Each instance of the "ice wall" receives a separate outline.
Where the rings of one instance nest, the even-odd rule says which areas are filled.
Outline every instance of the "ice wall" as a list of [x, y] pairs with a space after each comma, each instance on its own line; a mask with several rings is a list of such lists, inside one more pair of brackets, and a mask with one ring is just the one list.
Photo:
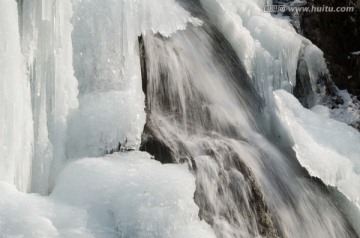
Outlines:
[[21, 49], [25, 59], [27, 69], [26, 73], [31, 89], [31, 107], [34, 117], [34, 152], [31, 171], [33, 175], [31, 185], [32, 191], [47, 194], [66, 159], [87, 156], [96, 156], [118, 148], [119, 144], [127, 143], [136, 148], [140, 142], [140, 137], [145, 120], [144, 97], [141, 87], [137, 37], [149, 31], [158, 32], [165, 36], [170, 36], [174, 31], [185, 29], [188, 22], [197, 25], [201, 23], [173, 1], [156, 0], [151, 2], [99, 0], [89, 1], [67, 0], [28, 0], [18, 2], [21, 38]]
[[25, 66], [24, 59], [21, 53], [20, 44], [20, 39], [18, 27], [18, 18], [17, 5], [15, 1], [1, 0], [0, 3], [0, 179], [16, 185], [19, 190], [26, 192], [30, 188], [32, 159], [33, 149], [33, 125], [30, 96], [30, 86], [25, 74]]
[[34, 154], [32, 166], [32, 191], [44, 194], [48, 192], [49, 184], [51, 184], [61, 168], [66, 156], [64, 142], [66, 137], [67, 121], [68, 116], [78, 105], [77, 94], [78, 96], [77, 81], [74, 75], [72, 63], [72, 45], [71, 38], [72, 26], [69, 19], [72, 15], [72, 7], [71, 0], [60, 1], [56, 0], [49, 0], [43, 1], [39, 0], [19, 1], [19, 10], [21, 22], [20, 28], [22, 35], [22, 51], [25, 57], [27, 65], [27, 77], [31, 84], [31, 97], [32, 109], [34, 117]]

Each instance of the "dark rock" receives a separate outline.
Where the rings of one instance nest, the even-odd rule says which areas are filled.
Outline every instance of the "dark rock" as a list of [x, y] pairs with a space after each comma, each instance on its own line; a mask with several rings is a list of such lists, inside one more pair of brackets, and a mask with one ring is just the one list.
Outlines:
[[304, 107], [309, 108], [309, 106], [313, 104], [315, 96], [311, 86], [309, 73], [308, 72], [308, 68], [304, 60], [300, 60], [298, 63], [297, 71], [296, 76], [296, 85], [295, 85], [293, 93], [296, 98], [298, 98], [301, 103]]
[[140, 148], [141, 151], [145, 151], [154, 156], [156, 160], [160, 161], [162, 163], [176, 163], [176, 159], [172, 150], [168, 145], [160, 140], [157, 135], [157, 127], [152, 121], [149, 117], [149, 115], [147, 115], [147, 119], [144, 128], [142, 136], [142, 140]]
[[302, 13], [301, 18], [301, 33], [321, 49], [324, 53], [332, 79], [340, 89], [348, 89], [349, 93], [360, 96], [360, 55], [351, 55], [350, 52], [359, 51], [360, 49], [360, 1], [358, 0], [353, 1], [349, 0], [308, 0], [308, 6], [320, 6], [339, 7], [350, 6], [355, 8], [354, 12], [345, 12], [341, 13], [331, 12], [312, 12]]
[[231, 154], [232, 160], [234, 164], [236, 169], [242, 173], [247, 181], [250, 185], [252, 197], [250, 199], [250, 203], [256, 215], [258, 225], [259, 233], [266, 237], [277, 237], [275, 229], [269, 213], [267, 205], [260, 187], [252, 171], [236, 153]]

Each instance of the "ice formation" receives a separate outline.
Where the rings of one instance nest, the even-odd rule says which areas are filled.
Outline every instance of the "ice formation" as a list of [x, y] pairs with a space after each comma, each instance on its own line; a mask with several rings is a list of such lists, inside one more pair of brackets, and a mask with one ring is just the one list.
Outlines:
[[[168, 37], [177, 30], [185, 29], [188, 24], [200, 25], [201, 23], [173, 1], [140, 2], [136, 1], [26, 1], [0, 0], [0, 20], [0, 75], [1, 79], [0, 110], [0, 151], [1, 155], [0, 174], [0, 237], [22, 236], [27, 237], [170, 237], [215, 237], [210, 226], [198, 218], [198, 209], [193, 200], [195, 185], [194, 177], [184, 165], [163, 165], [151, 159], [147, 153], [135, 152], [118, 154], [102, 158], [85, 158], [90, 156], [95, 157], [118, 147], [119, 143], [129, 143], [136, 148], [140, 142], [140, 136], [145, 122], [144, 95], [142, 91], [138, 50], [138, 36], [147, 32], [158, 33]], [[45, 195], [51, 190], [51, 195], [42, 197], [37, 193]], [[35, 194], [24, 194], [29, 191]]]
[[284, 89], [292, 93], [296, 83], [296, 75], [299, 62], [303, 61], [307, 67], [304, 69], [310, 77], [310, 83], [314, 94], [310, 101], [311, 106], [320, 103], [323, 92], [319, 95], [315, 94], [317, 87], [317, 78], [319, 74], [327, 72], [326, 65], [321, 51], [308, 40], [298, 34], [287, 19], [272, 16], [262, 10], [265, 1], [242, 0], [244, 1], [228, 0], [201, 0], [205, 9], [216, 26], [224, 35], [230, 43], [245, 66], [249, 75], [254, 80], [254, 84], [261, 96], [266, 100], [269, 105], [272, 101], [272, 90]]
[[19, 1], [18, 8], [20, 23], [19, 27], [22, 41], [22, 51], [25, 58], [27, 73], [27, 81], [30, 82], [31, 94], [31, 101], [34, 124], [34, 143], [32, 165], [30, 172], [32, 176], [30, 191], [38, 192], [47, 195], [50, 184], [52, 184], [62, 165], [66, 158], [66, 152], [65, 145], [68, 116], [78, 107], [78, 83], [74, 75], [72, 59], [73, 52], [71, 39], [72, 27], [70, 20], [72, 13], [72, 7], [71, 0], [55, 1], [57, 2], [47, 1]]
[[[3, 74], [10, 81], [15, 73], [20, 86], [6, 87], [9, 94], [4, 101], [20, 100], [16, 109], [25, 115], [15, 117], [20, 121], [12, 125], [25, 128], [23, 137], [17, 131], [11, 132], [13, 127], [7, 127], [6, 138], [10, 138], [12, 132], [16, 138], [4, 145], [7, 149], [3, 154], [9, 161], [0, 167], [8, 172], [7, 181], [17, 180], [18, 187], [23, 191], [31, 191], [46, 194], [51, 190], [57, 175], [66, 159], [100, 155], [109, 150], [116, 149], [120, 143], [127, 141], [133, 146], [138, 146], [145, 119], [144, 104], [144, 97], [141, 87], [137, 40], [139, 35], [148, 31], [157, 32], [167, 36], [178, 30], [184, 29], [188, 23], [198, 25], [202, 23], [173, 1], [140, 2], [136, 1], [43, 1], [37, 0], [19, 1], [17, 10], [16, 2], [12, 0], [3, 3], [4, 19], [2, 39], [5, 57], [12, 53], [11, 61], [2, 61], [1, 68], [12, 72]], [[10, 97], [11, 90], [16, 90], [23, 97]], [[22, 159], [17, 153], [23, 150]], [[19, 30], [21, 37], [21, 56]], [[10, 121], [10, 113], [6, 115]], [[17, 72], [13, 67], [20, 68]]]
[[[321, 50], [297, 33], [286, 18], [262, 12], [263, 0], [200, 0], [202, 7], [195, 1], [155, 0], [0, 0], [0, 237], [217, 237], [311, 237], [350, 237], [359, 232], [359, 210], [351, 211], [352, 206], [359, 208], [360, 185], [360, 132], [327, 117], [351, 123], [359, 116], [356, 111], [331, 110], [319, 105], [326, 91], [316, 82], [319, 76], [328, 72]], [[147, 140], [146, 136], [158, 142], [158, 149], [173, 162], [184, 162], [183, 165], [161, 165], [144, 152], [116, 152], [123, 149], [136, 150]], [[322, 190], [306, 176], [296, 159], [309, 173], [343, 194], [351, 203], [350, 208], [338, 207], [332, 193]], [[292, 94], [299, 74], [310, 86], [306, 102], [313, 112], [303, 108]], [[146, 52], [142, 54], [147, 65], [146, 105], [143, 91], [138, 38], [141, 34]], [[339, 92], [348, 105], [351, 100], [346, 92]]]
[[140, 138], [145, 120], [144, 103], [144, 97], [141, 84], [140, 60], [138, 56], [138, 36], [147, 32], [158, 33], [168, 37], [175, 31], [185, 29], [187, 24], [202, 24], [173, 1], [166, 1], [160, 0], [148, 2], [130, 1], [110, 1], [96, 0], [94, 1], [74, 1], [74, 13], [72, 20], [74, 27], [73, 38], [75, 74], [79, 82], [79, 110], [71, 116], [69, 129], [68, 150], [70, 157], [95, 156], [118, 147], [119, 143], [123, 144], [127, 141], [137, 147], [140, 143]]
[[16, 1], [0, 0], [0, 9], [0, 162], [0, 180], [15, 184], [20, 191], [28, 191], [31, 179], [31, 175], [33, 140], [33, 126], [30, 95], [30, 86], [25, 75], [25, 68], [24, 59], [21, 53], [20, 44], [20, 36], [17, 28], [18, 20], [17, 6]]
[[309, 171], [310, 175], [320, 178], [326, 184], [335, 187], [344, 194], [360, 208], [360, 133], [355, 129], [345, 124], [315, 113], [302, 107], [298, 100], [290, 94], [284, 91], [274, 91], [279, 117], [293, 140], [293, 147], [297, 155], [299, 162]]
[[209, 225], [198, 218], [198, 207], [194, 204], [193, 196], [195, 189], [195, 179], [186, 166], [172, 165], [162, 165], [158, 162], [151, 159], [147, 153], [141, 152], [130, 152], [108, 156], [104, 158], [86, 158], [72, 162], [66, 166], [59, 176], [54, 190], [49, 197], [44, 197], [34, 194], [25, 194], [17, 191], [15, 187], [5, 182], [0, 182], [0, 208], [1, 212], [0, 221], [0, 237], [54, 238], [79, 237], [83, 238], [98, 237], [109, 238], [114, 237], [175, 237], [180, 238], [187, 237], [192, 238], [205, 237], [210, 238], [215, 237]]

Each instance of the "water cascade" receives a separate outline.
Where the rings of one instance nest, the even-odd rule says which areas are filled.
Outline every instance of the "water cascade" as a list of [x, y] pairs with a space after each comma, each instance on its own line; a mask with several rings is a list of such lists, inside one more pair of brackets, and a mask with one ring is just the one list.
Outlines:
[[[327, 100], [326, 87], [318, 78], [328, 74], [322, 52], [308, 40], [296, 33], [288, 18], [262, 12], [262, 6], [269, 1], [256, 0], [19, 0], [0, 0], [0, 237], [164, 237], [225, 238], [248, 237], [359, 237], [360, 197], [360, 134], [354, 128], [320, 114]], [[305, 109], [293, 95], [299, 92], [301, 103], [314, 110]]]
[[231, 50], [230, 44], [211, 26], [205, 24], [201, 27], [190, 27], [185, 31], [178, 32], [169, 39], [156, 35], [148, 35], [144, 37], [144, 45], [147, 81], [146, 91], [148, 116], [143, 137], [143, 149], [152, 153], [163, 162], [187, 162], [195, 174], [197, 187], [195, 194], [195, 201], [201, 209], [199, 215], [211, 224], [218, 237], [255, 237], [259, 236], [270, 237], [311, 237], [314, 233], [319, 237], [351, 237], [353, 234], [345, 218], [325, 192], [306, 176], [300, 166], [292, 161], [296, 161], [295, 154], [280, 145], [271, 141], [277, 141], [281, 134], [270, 134], [268, 128], [264, 128], [266, 119], [262, 114], [263, 108], [261, 99], [253, 88], [244, 68]]

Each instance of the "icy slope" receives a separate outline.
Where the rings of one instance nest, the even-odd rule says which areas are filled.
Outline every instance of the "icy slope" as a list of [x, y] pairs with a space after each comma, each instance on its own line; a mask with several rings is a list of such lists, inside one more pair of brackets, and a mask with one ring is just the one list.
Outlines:
[[282, 90], [274, 92], [277, 108], [277, 114], [293, 141], [293, 147], [302, 166], [306, 168], [310, 175], [320, 178], [326, 184], [335, 187], [341, 192], [360, 209], [360, 133], [353, 128], [345, 124], [315, 113], [302, 107], [298, 100], [288, 93]]
[[195, 179], [186, 166], [178, 165], [162, 165], [158, 162], [151, 159], [147, 153], [138, 152], [116, 154], [102, 158], [91, 158], [74, 161], [67, 165], [60, 175], [53, 192], [49, 197], [43, 197], [33, 194], [25, 194], [18, 191], [12, 186], [0, 181], [0, 189], [3, 193], [0, 197], [0, 237], [52, 238], [91, 237], [103, 238], [120, 237], [175, 237], [182, 238], [215, 237], [209, 225], [198, 219], [198, 207], [194, 204], [193, 196], [195, 189]]

